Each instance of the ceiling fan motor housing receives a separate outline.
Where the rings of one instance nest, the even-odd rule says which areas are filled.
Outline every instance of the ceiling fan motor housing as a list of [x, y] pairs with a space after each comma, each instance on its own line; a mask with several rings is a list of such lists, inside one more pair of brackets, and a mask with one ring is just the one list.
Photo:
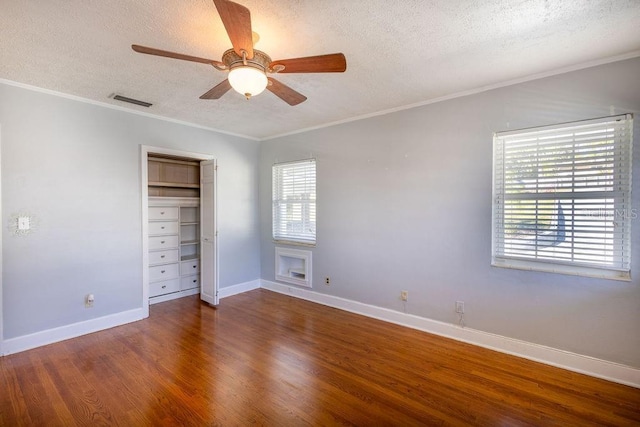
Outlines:
[[230, 49], [225, 51], [222, 57], [222, 62], [231, 70], [238, 67], [245, 66], [255, 68], [265, 73], [269, 70], [269, 64], [272, 62], [270, 57], [264, 52], [254, 49], [254, 56], [250, 59], [245, 59], [234, 51], [234, 49]]

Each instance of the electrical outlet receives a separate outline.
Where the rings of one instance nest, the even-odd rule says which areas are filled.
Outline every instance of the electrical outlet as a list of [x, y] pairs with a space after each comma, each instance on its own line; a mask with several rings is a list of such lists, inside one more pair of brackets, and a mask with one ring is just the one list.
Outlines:
[[325, 283], [326, 285], [330, 285], [330, 278], [328, 277], [325, 278]]
[[462, 301], [456, 301], [455, 304], [455, 312], [461, 314], [465, 313], [464, 312], [464, 302]]
[[94, 295], [92, 294], [87, 294], [85, 297], [85, 308], [92, 308], [94, 305]]
[[406, 290], [402, 290], [400, 296], [402, 301], [408, 301], [408, 291]]

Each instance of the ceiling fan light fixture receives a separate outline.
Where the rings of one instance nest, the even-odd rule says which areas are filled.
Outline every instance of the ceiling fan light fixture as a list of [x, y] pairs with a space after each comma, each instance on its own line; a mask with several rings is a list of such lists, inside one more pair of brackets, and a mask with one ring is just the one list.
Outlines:
[[267, 87], [268, 81], [265, 72], [250, 66], [238, 66], [229, 71], [228, 79], [231, 86], [234, 90], [243, 95], [248, 99], [253, 96], [260, 94]]

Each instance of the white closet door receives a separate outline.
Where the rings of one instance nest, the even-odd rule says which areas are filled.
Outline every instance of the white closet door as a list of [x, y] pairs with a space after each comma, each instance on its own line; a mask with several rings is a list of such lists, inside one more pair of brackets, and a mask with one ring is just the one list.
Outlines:
[[218, 305], [218, 283], [217, 248], [217, 236], [215, 210], [216, 190], [216, 167], [215, 160], [210, 161], [202, 161], [200, 169], [201, 184], [200, 185], [200, 208], [201, 234], [200, 238], [201, 252], [201, 290], [200, 294], [202, 300], [212, 305]]

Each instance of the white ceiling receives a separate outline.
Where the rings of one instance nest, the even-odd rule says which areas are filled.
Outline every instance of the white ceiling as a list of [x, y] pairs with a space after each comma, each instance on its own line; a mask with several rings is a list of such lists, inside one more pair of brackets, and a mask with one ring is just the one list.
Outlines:
[[[492, 85], [627, 54], [640, 55], [640, 0], [236, 0], [251, 10], [253, 29], [262, 37], [256, 47], [277, 59], [341, 52], [347, 56], [347, 73], [279, 75], [277, 79], [308, 97], [307, 101], [293, 108], [268, 91], [248, 101], [231, 90], [219, 100], [202, 100], [198, 97], [227, 77], [209, 65], [133, 53], [131, 43], [219, 60], [230, 43], [212, 0], [0, 0], [0, 78], [232, 133], [260, 139], [394, 109]], [[108, 97], [115, 93], [153, 103], [150, 109], [117, 102]]]

